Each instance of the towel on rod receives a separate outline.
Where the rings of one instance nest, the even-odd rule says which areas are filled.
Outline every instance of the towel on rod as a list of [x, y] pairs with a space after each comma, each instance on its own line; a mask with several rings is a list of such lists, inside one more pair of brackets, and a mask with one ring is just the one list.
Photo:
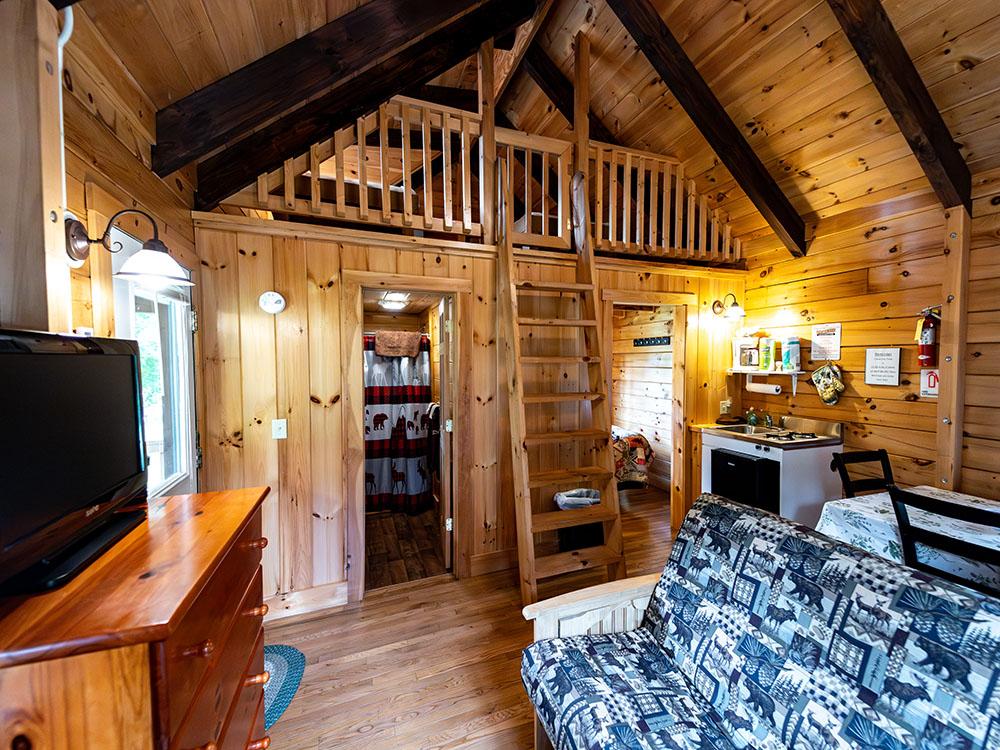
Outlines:
[[422, 333], [418, 332], [384, 330], [375, 332], [375, 352], [378, 356], [387, 357], [415, 357], [419, 354]]

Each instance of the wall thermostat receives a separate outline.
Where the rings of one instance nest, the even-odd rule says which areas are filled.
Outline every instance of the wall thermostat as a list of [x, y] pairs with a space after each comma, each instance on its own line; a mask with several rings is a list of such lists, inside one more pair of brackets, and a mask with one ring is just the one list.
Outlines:
[[258, 302], [261, 309], [265, 312], [273, 315], [282, 312], [286, 306], [286, 300], [281, 294], [275, 291], [266, 291], [260, 295]]

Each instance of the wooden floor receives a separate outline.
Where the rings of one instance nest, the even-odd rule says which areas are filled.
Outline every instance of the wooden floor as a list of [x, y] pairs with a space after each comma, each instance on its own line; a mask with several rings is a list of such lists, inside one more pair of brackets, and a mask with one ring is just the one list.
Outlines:
[[365, 581], [366, 591], [390, 585], [414, 581], [446, 572], [442, 551], [437, 509], [433, 507], [418, 515], [395, 512], [366, 513], [366, 568]]
[[[532, 711], [519, 678], [520, 652], [531, 640], [531, 625], [523, 620], [514, 571], [458, 581], [445, 577], [381, 589], [366, 596], [365, 601], [317, 619], [273, 626], [266, 630], [266, 642], [293, 645], [305, 653], [308, 662], [301, 688], [283, 717], [270, 730], [272, 750], [413, 750], [457, 748], [508, 750], [532, 746]], [[667, 495], [659, 490], [630, 490], [622, 493], [624, 539], [629, 576], [661, 570], [671, 545]], [[543, 597], [602, 581], [604, 574], [591, 572], [542, 586]]]

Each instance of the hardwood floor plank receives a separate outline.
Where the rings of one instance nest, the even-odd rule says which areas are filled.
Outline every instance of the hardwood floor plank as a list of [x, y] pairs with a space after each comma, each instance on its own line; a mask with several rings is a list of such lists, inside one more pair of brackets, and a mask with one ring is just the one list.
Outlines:
[[[443, 577], [370, 592], [361, 604], [350, 605], [323, 616], [283, 622], [266, 630], [266, 642], [293, 645], [306, 653], [307, 665], [300, 690], [283, 717], [269, 730], [275, 750], [454, 750], [506, 750], [532, 747], [533, 711], [519, 679], [521, 651], [532, 639], [532, 626], [523, 620], [515, 570], [460, 581]], [[627, 568], [630, 576], [655, 572], [663, 568], [671, 545], [668, 495], [659, 489], [620, 491]], [[375, 514], [367, 519], [368, 541], [385, 551], [367, 561], [370, 580], [374, 571], [389, 579], [406, 574], [408, 554], [427, 574], [434, 574], [427, 562], [432, 556], [440, 560], [436, 517]], [[604, 571], [586, 571], [539, 586], [545, 597], [604, 581]]]

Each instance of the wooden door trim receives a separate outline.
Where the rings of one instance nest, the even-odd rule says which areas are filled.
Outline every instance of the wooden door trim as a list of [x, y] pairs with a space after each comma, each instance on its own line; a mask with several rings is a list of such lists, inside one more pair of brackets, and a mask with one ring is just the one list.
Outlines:
[[473, 520], [461, 501], [470, 499], [469, 472], [460, 469], [469, 465], [472, 453], [466, 439], [471, 390], [470, 383], [472, 344], [472, 280], [359, 271], [343, 271], [341, 284], [343, 331], [341, 342], [341, 368], [344, 404], [343, 413], [344, 459], [343, 495], [345, 500], [345, 549], [347, 562], [347, 593], [349, 602], [362, 601], [365, 591], [365, 534], [363, 376], [363, 289], [393, 288], [404, 291], [437, 293], [454, 297], [453, 333], [456, 361], [452, 406], [454, 416], [453, 449], [453, 465], [460, 468], [455, 473], [452, 487], [453, 547], [453, 576], [463, 579], [472, 573], [467, 545], [472, 538], [467, 531]]
[[689, 385], [685, 373], [688, 356], [688, 306], [697, 306], [697, 295], [689, 292], [660, 292], [637, 290], [606, 289], [602, 289], [601, 298], [603, 303], [602, 320], [608, 355], [604, 366], [608, 398], [612, 398], [613, 318], [614, 306], [665, 305], [674, 305], [675, 313], [672, 340], [672, 396], [673, 406], [671, 418], [672, 432], [671, 478], [670, 502], [671, 526], [675, 530], [679, 528], [689, 507], [687, 496], [689, 480], [687, 473], [687, 404], [693, 397], [693, 386]]

